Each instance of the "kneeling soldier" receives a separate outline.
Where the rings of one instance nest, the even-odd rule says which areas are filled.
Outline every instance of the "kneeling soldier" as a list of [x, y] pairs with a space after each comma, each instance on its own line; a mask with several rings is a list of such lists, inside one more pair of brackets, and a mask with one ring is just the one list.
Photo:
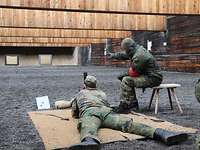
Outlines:
[[132, 133], [140, 135], [153, 139], [161, 141], [168, 145], [174, 144], [183, 141], [187, 139], [187, 134], [183, 133], [177, 133], [158, 128], [153, 128], [144, 124], [139, 123], [135, 122], [131, 118], [122, 116], [114, 112], [107, 101], [106, 95], [103, 91], [96, 89], [96, 81], [97, 83], [96, 77], [88, 75], [84, 81], [85, 88], [78, 93], [72, 100], [72, 116], [79, 119], [78, 128], [80, 132], [80, 137], [81, 143], [74, 145], [70, 146], [68, 150], [81, 150], [85, 149], [90, 150], [95, 150], [100, 149], [100, 141], [97, 136], [97, 132], [100, 127], [113, 129], [118, 130], [125, 132]]

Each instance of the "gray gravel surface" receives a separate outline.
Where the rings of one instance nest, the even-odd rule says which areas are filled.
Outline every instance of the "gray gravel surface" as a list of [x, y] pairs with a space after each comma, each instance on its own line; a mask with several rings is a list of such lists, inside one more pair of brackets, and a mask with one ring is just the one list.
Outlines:
[[[116, 77], [122, 72], [126, 70], [125, 68], [105, 67], [96, 66], [76, 67], [71, 66], [67, 67], [57, 67], [45, 66], [43, 67], [1, 67], [0, 70], [0, 149], [5, 150], [43, 150], [44, 148], [42, 141], [27, 114], [27, 112], [37, 110], [35, 99], [36, 97], [48, 95], [50, 100], [51, 107], [53, 107], [54, 102], [58, 99], [64, 97], [70, 98], [78, 91], [82, 85], [82, 74], [85, 70], [90, 74], [96, 76], [99, 80], [98, 84], [101, 89], [107, 93], [110, 103], [117, 106], [119, 102], [120, 83]], [[166, 91], [161, 91], [161, 100], [158, 115], [154, 115], [154, 105], [149, 112], [147, 109], [152, 90], [147, 88], [143, 95], [141, 89], [137, 89], [137, 94], [139, 101], [141, 112], [145, 114], [154, 116], [187, 127], [200, 128], [200, 105], [196, 100], [194, 94], [194, 87], [195, 83], [200, 76], [200, 74], [169, 72], [163, 72], [164, 76], [164, 83], [178, 83], [183, 86], [177, 89], [177, 94], [184, 112], [183, 115], [179, 113], [177, 108], [170, 110], [169, 102], [168, 100]], [[116, 142], [108, 144], [103, 144], [101, 148], [103, 150], [152, 150], [157, 149], [180, 150], [190, 150], [194, 149], [195, 138], [197, 134], [191, 134], [187, 141], [177, 145], [171, 146], [166, 146], [161, 143], [151, 140], [139, 140], [123, 142]]]

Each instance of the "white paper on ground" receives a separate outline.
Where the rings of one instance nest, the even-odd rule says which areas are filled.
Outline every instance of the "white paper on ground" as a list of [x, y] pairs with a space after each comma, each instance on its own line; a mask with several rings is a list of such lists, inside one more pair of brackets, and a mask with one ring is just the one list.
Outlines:
[[36, 101], [38, 109], [49, 109], [50, 107], [49, 99], [48, 96], [44, 96], [40, 97], [36, 97]]

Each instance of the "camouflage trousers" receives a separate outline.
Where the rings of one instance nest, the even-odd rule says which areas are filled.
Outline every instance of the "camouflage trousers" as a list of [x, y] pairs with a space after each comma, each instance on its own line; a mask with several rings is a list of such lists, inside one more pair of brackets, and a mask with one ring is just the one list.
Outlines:
[[135, 134], [144, 136], [149, 138], [153, 138], [153, 135], [155, 131], [155, 128], [153, 128], [144, 124], [138, 123], [133, 121], [132, 118], [125, 117], [119, 114], [114, 113], [111, 108], [106, 107], [96, 108], [98, 107], [93, 107], [86, 110], [83, 115], [80, 119], [78, 124], [78, 128], [80, 133], [80, 137], [82, 141], [85, 137], [90, 137], [99, 141], [98, 137], [97, 136], [97, 132], [99, 128], [109, 128], [122, 131], [123, 132], [133, 133]]
[[197, 138], [196, 143], [196, 150], [200, 150], [200, 134]]
[[160, 85], [160, 84], [162, 81], [162, 77], [157, 79], [158, 78], [143, 76], [135, 77], [135, 78], [128, 76], [124, 76], [126, 77], [123, 77], [121, 84], [121, 94], [120, 96], [122, 103], [126, 103], [129, 104], [133, 102], [137, 102], [136, 91], [135, 93], [135, 88], [145, 88], [152, 87]]

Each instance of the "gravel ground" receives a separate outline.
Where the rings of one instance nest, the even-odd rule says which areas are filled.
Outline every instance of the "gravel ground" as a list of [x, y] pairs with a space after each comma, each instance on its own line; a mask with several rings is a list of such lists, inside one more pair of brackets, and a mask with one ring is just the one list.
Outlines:
[[[126, 70], [125, 68], [103, 67], [92, 66], [82, 67], [47, 67], [1, 67], [0, 70], [0, 149], [5, 150], [43, 150], [44, 148], [43, 144], [28, 115], [27, 112], [37, 110], [36, 106], [35, 97], [48, 95], [52, 107], [57, 98], [65, 97], [69, 98], [79, 91], [82, 84], [82, 72], [86, 71], [92, 75], [96, 75], [99, 81], [98, 83], [100, 88], [107, 93], [111, 104], [116, 105], [119, 103], [119, 90], [120, 83], [116, 78], [119, 73]], [[200, 110], [200, 105], [196, 100], [194, 94], [194, 87], [195, 83], [200, 76], [200, 74], [183, 73], [173, 72], [163, 72], [164, 76], [164, 83], [179, 83], [183, 86], [177, 89], [177, 95], [180, 99], [181, 105], [183, 109], [184, 113], [181, 115], [176, 107], [173, 111], [170, 108], [166, 93], [166, 91], [162, 91], [161, 101], [158, 115], [154, 115], [154, 105], [151, 111], [147, 111], [147, 108], [152, 90], [147, 89], [143, 95], [141, 89], [137, 89], [137, 94], [141, 110], [145, 114], [155, 116], [187, 127], [200, 128], [200, 122], [199, 124], [200, 116], [199, 114]], [[145, 150], [161, 149], [176, 150], [190, 150], [194, 149], [194, 146], [196, 134], [190, 135], [189, 140], [178, 145], [170, 146], [166, 146], [158, 142], [151, 140], [141, 140], [122, 142], [116, 142], [108, 144], [103, 144], [101, 150], [121, 150], [125, 149], [130, 150], [134, 149]]]

